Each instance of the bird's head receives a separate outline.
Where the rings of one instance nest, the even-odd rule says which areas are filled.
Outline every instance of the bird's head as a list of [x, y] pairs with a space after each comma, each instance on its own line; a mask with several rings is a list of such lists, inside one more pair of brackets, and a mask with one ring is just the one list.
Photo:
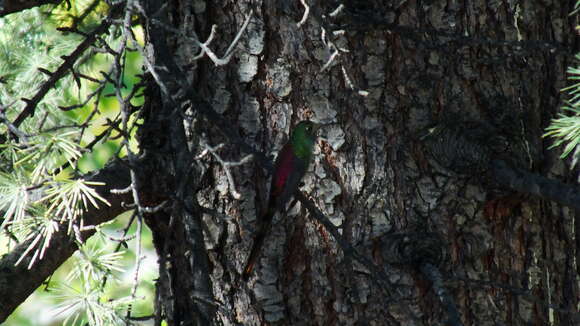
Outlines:
[[320, 125], [308, 120], [305, 120], [298, 123], [292, 131], [291, 136], [291, 140], [300, 142], [303, 141], [308, 141], [314, 143], [318, 129], [320, 128]]

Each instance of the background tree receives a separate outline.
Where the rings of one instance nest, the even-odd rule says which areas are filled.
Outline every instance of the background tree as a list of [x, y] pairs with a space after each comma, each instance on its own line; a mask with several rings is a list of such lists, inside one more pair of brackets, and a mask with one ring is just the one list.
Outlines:
[[[526, 2], [320, 1], [220, 1], [165, 2], [137, 1], [97, 2], [85, 12], [102, 12], [95, 26], [84, 26], [80, 14], [60, 32], [79, 34], [79, 44], [51, 69], [42, 67], [44, 75], [29, 97], [13, 103], [3, 99], [5, 178], [11, 181], [18, 200], [4, 200], [5, 230], [19, 241], [0, 261], [0, 300], [2, 321], [103, 223], [131, 208], [138, 236], [145, 222], [150, 229], [159, 264], [153, 319], [156, 325], [206, 325], [217, 320], [224, 324], [340, 325], [453, 324], [542, 324], [573, 325], [578, 323], [578, 218], [574, 209], [532, 196], [547, 193], [536, 189], [565, 187], [544, 177], [575, 184], [576, 176], [549, 148], [542, 132], [562, 102], [559, 89], [565, 86], [565, 71], [576, 49], [574, 3], [558, 1]], [[322, 124], [322, 138], [315, 150], [314, 161], [286, 214], [279, 213], [250, 282], [242, 282], [240, 273], [253, 237], [255, 221], [267, 198], [272, 153], [278, 152], [293, 124], [307, 118]], [[62, 132], [59, 108], [74, 112], [76, 103], [50, 103], [47, 96], [52, 88], [64, 86], [65, 77], [80, 86], [90, 82], [104, 87], [93, 101], [112, 95], [119, 107], [118, 115], [105, 120], [108, 132], [93, 143]], [[76, 167], [82, 148], [90, 149], [109, 138], [121, 139], [115, 160], [90, 175], [68, 172], [68, 165]], [[93, 304], [111, 312], [103, 323], [134, 321], [134, 293], [107, 306], [101, 290]], [[108, 57], [112, 67], [97, 78], [82, 73], [81, 65], [90, 48]], [[143, 75], [135, 85], [125, 84], [125, 57], [131, 49], [143, 54]], [[47, 132], [37, 120], [43, 113], [56, 114], [48, 142], [42, 139]], [[12, 226], [27, 219], [46, 226], [27, 229], [18, 235]], [[96, 325], [98, 313], [89, 311], [86, 318]], [[143, 26], [143, 44], [133, 28]], [[57, 148], [49, 166], [36, 163], [51, 156]]]

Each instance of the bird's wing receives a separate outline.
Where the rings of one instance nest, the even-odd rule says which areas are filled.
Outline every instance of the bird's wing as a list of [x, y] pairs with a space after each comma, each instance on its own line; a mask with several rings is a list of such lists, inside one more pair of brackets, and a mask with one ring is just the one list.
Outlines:
[[298, 188], [300, 182], [306, 171], [308, 163], [294, 155], [291, 145], [287, 144], [281, 150], [276, 160], [273, 173], [270, 191], [268, 206], [266, 210], [260, 217], [258, 221], [258, 228], [250, 254], [242, 274], [244, 281], [248, 279], [258, 259], [266, 237], [270, 232], [274, 215], [278, 210], [282, 210], [287, 202]]
[[268, 205], [269, 209], [279, 210], [284, 208], [284, 206], [290, 199], [298, 188], [299, 184], [307, 169], [307, 164], [293, 153], [291, 145], [287, 144], [281, 151], [276, 161], [274, 174], [272, 178], [269, 201]]

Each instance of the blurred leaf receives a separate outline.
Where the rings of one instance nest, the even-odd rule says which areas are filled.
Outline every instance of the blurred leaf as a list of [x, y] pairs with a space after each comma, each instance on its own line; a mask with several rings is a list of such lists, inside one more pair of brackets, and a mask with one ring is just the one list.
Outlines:
[[107, 253], [106, 248], [99, 248], [95, 245], [90, 246], [85, 244], [76, 253], [77, 262], [67, 276], [66, 280], [71, 281], [75, 279], [85, 279], [97, 283], [101, 282], [103, 277], [111, 275], [113, 271], [120, 272], [124, 272], [121, 261], [125, 252], [117, 252]]
[[0, 172], [0, 211], [4, 211], [3, 218], [3, 225], [11, 222], [14, 220], [20, 220], [24, 218], [26, 208], [28, 204], [28, 193], [26, 189], [26, 184], [19, 175], [14, 173], [12, 174], [4, 173]]
[[103, 303], [100, 301], [101, 291], [83, 285], [79, 290], [64, 283], [60, 288], [58, 299], [62, 301], [53, 312], [57, 315], [61, 314], [68, 315], [62, 325], [82, 325], [87, 322], [91, 325], [98, 326], [104, 326], [125, 325], [122, 317], [116, 311], [125, 306], [130, 302], [125, 298], [118, 300], [113, 300]]

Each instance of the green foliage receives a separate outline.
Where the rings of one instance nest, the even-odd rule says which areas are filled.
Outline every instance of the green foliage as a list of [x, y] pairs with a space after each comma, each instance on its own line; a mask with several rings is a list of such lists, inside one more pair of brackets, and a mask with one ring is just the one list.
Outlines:
[[[123, 252], [117, 252], [107, 253], [108, 249], [101, 244], [92, 243], [94, 245], [83, 245], [76, 254], [74, 266], [70, 271], [65, 279], [66, 283], [62, 283], [58, 289], [58, 294], [57, 298], [60, 302], [54, 313], [67, 315], [62, 325], [75, 325], [87, 323], [91, 325], [112, 325], [123, 324], [122, 310], [134, 301], [127, 297], [105, 301], [106, 293], [103, 280], [110, 276], [115, 276], [114, 272], [124, 272], [121, 260], [124, 254]], [[77, 283], [78, 287], [69, 285]]]
[[[559, 158], [565, 159], [572, 154], [572, 168], [575, 166], [580, 158], [580, 123], [580, 66], [577, 65], [580, 63], [580, 54], [576, 54], [576, 67], [569, 67], [567, 71], [569, 75], [568, 79], [573, 83], [561, 91], [568, 93], [569, 98], [562, 107], [562, 112], [558, 114], [557, 118], [553, 119], [547, 128], [544, 137], [550, 137], [555, 138], [554, 144], [550, 148], [565, 146]], [[576, 1], [574, 12], [571, 14], [577, 14], [580, 9], [580, 1]]]
[[577, 14], [580, 10], [580, 1], [577, 1], [575, 4], [574, 9], [570, 15], [571, 16]]
[[26, 179], [17, 173], [8, 173], [0, 172], [0, 210], [4, 212], [3, 223], [9, 223], [14, 220], [19, 221], [23, 219], [26, 215], [25, 212], [28, 205], [28, 192], [26, 189]]
[[60, 182], [56, 181], [47, 183], [46, 196], [41, 199], [41, 201], [47, 200], [50, 204], [48, 207], [47, 214], [58, 216], [63, 220], [69, 221], [69, 225], [73, 223], [80, 214], [88, 209], [87, 200], [95, 207], [98, 208], [97, 199], [107, 204], [109, 203], [97, 193], [91, 186], [102, 185], [101, 183], [89, 182], [82, 179], [68, 179]]
[[[39, 68], [53, 71], [62, 63], [61, 56], [70, 54], [82, 39], [81, 35], [73, 34], [63, 36], [56, 32], [54, 25], [46, 23], [49, 15], [38, 9], [33, 9], [17, 14], [8, 16], [0, 21], [0, 75], [4, 83], [0, 84], [0, 97], [3, 105], [11, 105], [7, 110], [8, 117], [13, 119], [23, 108], [25, 103], [21, 102], [20, 98], [32, 98], [42, 83], [49, 78], [45, 74], [39, 73]], [[35, 114], [42, 115], [47, 114], [45, 125], [50, 128], [63, 121], [65, 117], [60, 110], [51, 110], [63, 102], [62, 90], [54, 88], [42, 99]], [[60, 81], [59, 86], [66, 90], [73, 87], [73, 80], [70, 75]], [[33, 132], [37, 130], [38, 118], [37, 121], [26, 122], [23, 126], [24, 131]]]
[[[125, 298], [118, 300], [103, 302], [101, 299], [102, 292], [97, 289], [86, 286], [77, 289], [64, 284], [59, 297], [63, 302], [57, 307], [57, 313], [69, 314], [63, 322], [63, 325], [81, 325], [87, 323], [96, 326], [123, 325], [123, 318], [119, 315], [118, 310], [129, 304], [131, 298]], [[82, 310], [84, 314], [75, 313]]]
[[115, 272], [124, 272], [121, 261], [124, 252], [114, 252], [108, 253], [108, 249], [101, 246], [93, 245], [94, 246], [83, 245], [77, 253], [77, 262], [66, 277], [66, 281], [70, 282], [76, 279], [85, 279], [97, 283], [102, 282], [103, 278], [108, 276]]
[[75, 163], [81, 156], [81, 149], [78, 144], [73, 141], [71, 136], [78, 133], [75, 131], [60, 133], [43, 133], [30, 137], [28, 144], [24, 147], [15, 151], [15, 157], [19, 159], [13, 162], [13, 168], [21, 170], [24, 173], [29, 174], [31, 183], [40, 182], [45, 176], [50, 174], [66, 161], [73, 167]]
[[[66, 230], [81, 248], [69, 262], [53, 275], [45, 291], [37, 290], [36, 297], [59, 301], [56, 319], [63, 319], [63, 325], [124, 325], [128, 307], [134, 312], [151, 313], [151, 301], [144, 303], [140, 298], [149, 296], [153, 289], [152, 282], [139, 280], [139, 285], [145, 292], [139, 291], [137, 296], [130, 295], [134, 284], [119, 286], [123, 278], [134, 282], [134, 272], [128, 268], [137, 258], [132, 256], [132, 250], [119, 251], [120, 243], [130, 243], [130, 238], [112, 241], [111, 233], [133, 220], [125, 217], [108, 225], [94, 226], [96, 235], [86, 243], [74, 233], [86, 225], [81, 217], [86, 210], [109, 204], [94, 190], [101, 185], [78, 177], [89, 170], [101, 168], [113, 156], [123, 154], [127, 149], [121, 147], [123, 139], [111, 124], [120, 121], [119, 104], [116, 97], [107, 97], [117, 87], [103, 77], [103, 73], [112, 74], [114, 56], [97, 50], [98, 47], [117, 49], [123, 40], [121, 27], [115, 25], [75, 62], [72, 71], [58, 81], [41, 99], [33, 116], [26, 119], [18, 127], [18, 139], [9, 133], [8, 124], [19, 116], [27, 104], [20, 99], [32, 99], [49, 77], [44, 71], [54, 72], [86, 37], [78, 33], [57, 31], [56, 27], [73, 27], [84, 33], [90, 33], [108, 13], [108, 6], [103, 0], [77, 0], [63, 3], [57, 7], [47, 6], [25, 11], [0, 19], [0, 135], [7, 135], [0, 145], [0, 232], [0, 243], [5, 244], [8, 251], [26, 239], [31, 242], [18, 262], [27, 257], [31, 258], [28, 269], [42, 259], [54, 234], [61, 229]], [[138, 81], [137, 75], [141, 73], [141, 58], [138, 52], [124, 52], [123, 81], [122, 95], [129, 94]], [[39, 324], [15, 314], [7, 324], [32, 325]], [[136, 233], [134, 226], [126, 226], [126, 233]], [[106, 134], [101, 141], [90, 144], [100, 134]], [[134, 150], [137, 146], [131, 137], [128, 141]], [[131, 100], [132, 105], [140, 105], [142, 100]], [[129, 117], [131, 126], [136, 121], [136, 117]], [[130, 134], [134, 136], [136, 128], [132, 128]], [[141, 242], [150, 241], [150, 235]], [[155, 275], [147, 274], [151, 280]]]
[[546, 129], [545, 138], [547, 135], [556, 139], [554, 143], [550, 148], [565, 146], [560, 157], [563, 159], [569, 156], [573, 151], [573, 165], [575, 165], [580, 154], [580, 149], [578, 145], [580, 142], [580, 108], [577, 103], [576, 105], [570, 103], [562, 107], [563, 113], [559, 113], [557, 118], [552, 120], [551, 124]]

